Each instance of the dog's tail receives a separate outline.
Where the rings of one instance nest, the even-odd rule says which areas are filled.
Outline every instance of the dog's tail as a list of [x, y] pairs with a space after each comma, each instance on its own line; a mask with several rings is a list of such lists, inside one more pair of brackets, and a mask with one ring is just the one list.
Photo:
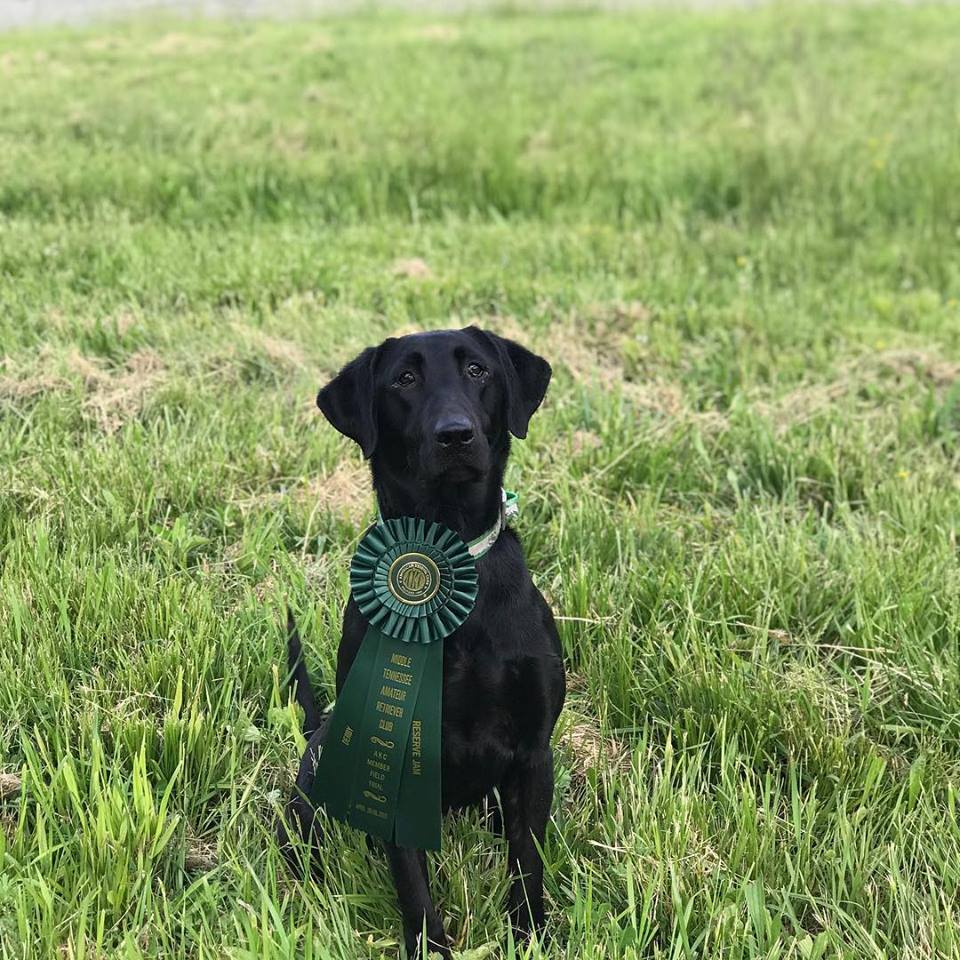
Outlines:
[[303, 735], [308, 739], [319, 726], [322, 719], [322, 711], [318, 706], [304, 660], [301, 641], [292, 611], [287, 607], [287, 616], [288, 683], [292, 685], [297, 702], [304, 711]]

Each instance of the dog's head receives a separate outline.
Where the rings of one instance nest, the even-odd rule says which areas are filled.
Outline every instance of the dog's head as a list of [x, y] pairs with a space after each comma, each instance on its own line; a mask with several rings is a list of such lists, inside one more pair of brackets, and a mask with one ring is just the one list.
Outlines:
[[364, 455], [422, 485], [479, 481], [488, 475], [497, 453], [508, 448], [508, 435], [525, 438], [529, 420], [544, 398], [552, 370], [545, 360], [512, 341], [470, 326], [461, 330], [445, 330], [388, 339], [378, 347], [367, 348], [318, 393], [317, 404], [331, 425], [360, 445]]

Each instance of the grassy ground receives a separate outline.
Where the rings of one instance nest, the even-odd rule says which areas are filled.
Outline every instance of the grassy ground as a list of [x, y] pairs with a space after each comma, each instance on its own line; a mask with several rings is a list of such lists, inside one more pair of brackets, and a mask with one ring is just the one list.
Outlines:
[[[299, 611], [316, 681], [329, 689], [347, 557], [371, 510], [363, 464], [311, 406], [316, 387], [359, 348], [391, 332], [476, 322], [519, 338], [553, 360], [556, 381], [526, 443], [516, 445], [510, 481], [524, 495], [521, 528], [535, 575], [559, 614], [572, 690], [558, 736], [559, 780], [546, 857], [552, 957], [907, 958], [960, 957], [960, 573], [957, 554], [960, 445], [960, 8], [780, 8], [753, 13], [469, 17], [445, 22], [377, 17], [285, 24], [172, 25], [0, 36], [0, 953], [4, 957], [375, 957], [396, 955], [399, 920], [386, 870], [351, 831], [333, 828], [325, 884], [300, 886], [285, 874], [270, 825], [303, 743], [283, 685], [281, 610], [288, 600]], [[471, 815], [447, 826], [436, 888], [449, 931], [468, 957], [516, 955], [503, 922], [504, 846]]]

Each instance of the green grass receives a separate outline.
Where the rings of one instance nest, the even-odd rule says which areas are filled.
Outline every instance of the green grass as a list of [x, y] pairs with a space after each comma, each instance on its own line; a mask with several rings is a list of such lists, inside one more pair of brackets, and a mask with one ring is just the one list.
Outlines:
[[[332, 827], [323, 885], [290, 880], [272, 838], [271, 822], [302, 748], [297, 712], [283, 689], [282, 607], [298, 610], [317, 684], [330, 689], [347, 560], [371, 509], [361, 460], [311, 406], [316, 387], [361, 347], [392, 332], [476, 322], [515, 336], [549, 357], [557, 371], [546, 405], [511, 462], [530, 565], [560, 618], [572, 692], [558, 734], [558, 785], [545, 856], [552, 940], [543, 957], [960, 958], [960, 569], [956, 544], [960, 501], [960, 7], [785, 7], [755, 12], [469, 16], [443, 22], [375, 15], [306, 23], [172, 24], [0, 35], [0, 775], [0, 954], [4, 957], [395, 957], [400, 923], [386, 869], [349, 830]], [[467, 956], [517, 956], [504, 923], [505, 849], [474, 814], [446, 825], [436, 891], [450, 934]]]

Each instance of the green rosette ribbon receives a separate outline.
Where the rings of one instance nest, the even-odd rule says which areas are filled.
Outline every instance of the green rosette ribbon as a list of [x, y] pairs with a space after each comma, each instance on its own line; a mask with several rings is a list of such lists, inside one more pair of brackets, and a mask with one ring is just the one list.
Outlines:
[[351, 594], [369, 626], [336, 703], [318, 762], [311, 798], [315, 805], [324, 807], [330, 815], [368, 833], [403, 846], [424, 849], [440, 849], [441, 803], [441, 725], [443, 654], [441, 641], [463, 623], [475, 604], [478, 586], [475, 561], [463, 540], [444, 526], [409, 517], [380, 521], [361, 540], [350, 566]]

